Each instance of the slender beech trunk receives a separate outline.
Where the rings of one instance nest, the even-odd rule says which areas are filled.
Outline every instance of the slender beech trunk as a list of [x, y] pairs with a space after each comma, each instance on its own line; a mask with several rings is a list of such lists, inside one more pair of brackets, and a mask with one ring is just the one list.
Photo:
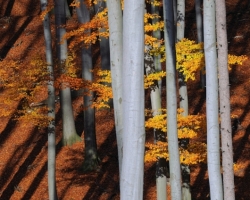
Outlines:
[[[177, 0], [177, 42], [183, 39], [185, 34], [185, 0]], [[183, 73], [179, 72], [178, 73], [179, 90], [180, 102], [180, 108], [183, 108], [184, 112], [181, 114], [184, 116], [188, 116], [188, 99], [187, 84], [184, 77]], [[181, 164], [182, 176], [182, 200], [191, 200], [190, 176], [190, 169], [188, 165]], [[183, 148], [187, 148], [189, 141], [188, 139], [180, 139], [180, 146]]]
[[[100, 49], [101, 63], [101, 69], [104, 70], [110, 70], [110, 52], [109, 39], [104, 37], [100, 37], [100, 42], [99, 40], [100, 45]], [[100, 1], [95, 5], [95, 9], [96, 15], [99, 12], [103, 11], [104, 8], [106, 8], [106, 2], [103, 0], [101, 1]], [[102, 32], [106, 32], [106, 29], [102, 28], [98, 31], [101, 33]]]
[[[96, 136], [95, 123], [95, 110], [92, 106], [92, 102], [94, 98], [94, 93], [85, 88], [84, 91], [84, 130], [85, 154], [83, 166], [83, 171], [90, 171], [94, 170], [98, 167], [99, 163], [99, 158], [97, 152]], [[82, 65], [82, 77], [84, 80], [93, 81], [93, 73], [90, 71], [93, 69], [92, 60], [92, 55], [91, 46], [90, 44], [87, 46], [82, 47], [81, 55]], [[90, 21], [90, 12], [85, 3], [81, 1], [80, 3], [80, 7], [76, 9], [79, 22], [81, 23], [85, 23]], [[88, 29], [89, 33], [90, 35], [90, 31]], [[88, 94], [90, 95], [85, 95]]]
[[112, 85], [113, 97], [114, 110], [115, 120], [116, 136], [118, 153], [119, 165], [119, 172], [121, 175], [122, 167], [122, 134], [123, 130], [122, 109], [122, 63], [123, 57], [122, 53], [123, 49], [122, 32], [123, 32], [122, 23], [122, 13], [121, 4], [119, 0], [107, 0], [108, 13], [109, 31], [110, 52], [111, 70]]
[[145, 141], [145, 126], [144, 103], [145, 99], [144, 94], [144, 0], [124, 0], [123, 23], [123, 34], [123, 61], [122, 81], [123, 122], [123, 151], [122, 170], [120, 180], [120, 184], [121, 200], [143, 200], [143, 188]]
[[[204, 41], [203, 30], [203, 20], [201, 6], [201, 2], [204, 0], [195, 0], [195, 7], [196, 19], [197, 35], [197, 42], [200, 43]], [[201, 68], [200, 75], [201, 88], [204, 89], [205, 87], [206, 77], [204, 71], [205, 73], [205, 68], [204, 66], [202, 70]]]
[[[154, 64], [156, 71], [162, 71], [161, 60], [160, 62], [161, 58], [161, 55], [157, 55], [155, 56], [154, 57]], [[160, 16], [160, 10], [159, 6], [155, 6], [154, 4], [151, 4], [151, 10], [152, 14], [156, 14], [156, 15]], [[159, 40], [161, 39], [161, 31], [159, 30], [155, 30], [157, 31], [153, 31], [152, 35]], [[162, 80], [159, 80], [158, 82], [159, 92], [160, 90], [160, 95], [161, 97], [162, 87]], [[158, 22], [159, 22], [159, 18], [153, 18], [152, 20], [152, 24], [154, 24]]]
[[216, 0], [216, 21], [217, 39], [218, 57], [219, 79], [219, 87], [220, 109], [220, 113], [221, 125], [220, 129], [221, 133], [222, 153], [223, 180], [224, 199], [229, 200], [235, 200], [234, 180], [233, 161], [233, 153], [232, 134], [230, 110], [231, 110], [230, 105], [229, 77], [228, 66], [228, 49], [227, 36], [226, 15], [226, 11], [225, 0]]
[[[165, 158], [159, 158], [156, 164], [156, 182], [157, 200], [166, 200], [167, 198], [166, 184], [167, 180], [167, 163]], [[154, 116], [162, 114], [161, 111], [161, 100], [160, 91], [158, 85], [158, 81], [157, 83], [156, 81], [154, 85], [150, 87], [150, 92], [151, 104], [153, 115]], [[144, 63], [146, 74], [147, 76], [151, 74], [151, 73], [155, 73], [156, 71], [154, 64], [154, 60], [152, 55], [150, 55], [150, 51], [152, 47], [146, 44], [145, 49]], [[154, 130], [154, 137], [155, 143], [159, 141], [164, 142], [166, 142], [166, 134], [162, 131], [158, 130]]]
[[164, 28], [164, 32], [166, 55], [167, 58], [166, 63], [166, 71], [167, 75], [166, 79], [167, 91], [167, 121], [168, 129], [167, 133], [168, 145], [169, 156], [170, 170], [171, 197], [173, 199], [177, 200], [181, 200], [182, 196], [181, 189], [181, 175], [179, 153], [178, 141], [177, 130], [177, 106], [176, 83], [176, 75], [175, 71], [176, 67], [175, 44], [175, 31], [173, 9], [173, 0], [163, 0], [164, 23], [165, 21]]
[[[110, 51], [109, 38], [107, 38], [100, 36], [99, 39], [100, 49], [101, 65], [101, 69], [104, 70], [111, 70], [110, 63]], [[102, 0], [95, 4], [95, 12], [96, 14], [102, 11], [103, 11], [104, 8], [106, 8], [106, 1]], [[113, 108], [113, 99], [109, 99], [108, 104], [111, 107], [109, 108]], [[99, 33], [105, 32], [107, 31], [106, 28], [101, 28], [97, 31], [99, 31]], [[102, 83], [105, 85], [111, 87], [111, 83]]]
[[215, 21], [215, 4], [214, 0], [204, 0], [204, 50], [205, 54], [206, 74], [206, 97], [207, 131], [207, 158], [209, 179], [210, 191], [210, 200], [222, 200], [223, 196], [222, 183], [220, 169], [220, 140], [219, 127], [218, 104], [218, 74], [216, 44]]
[[[52, 50], [52, 44], [49, 14], [46, 14], [44, 20], [43, 19], [44, 34], [46, 50], [46, 56], [47, 68], [49, 76], [49, 79], [47, 84], [48, 86], [48, 117], [52, 119], [51, 120], [48, 126], [48, 181], [49, 199], [52, 200], [56, 200], [58, 199], [57, 195], [56, 186], [56, 174], [55, 176], [56, 170], [56, 153], [55, 120], [55, 98], [54, 77], [53, 61]], [[47, 6], [47, 0], [40, 0], [41, 4], [41, 9], [42, 11], [46, 10]]]
[[[75, 127], [73, 112], [71, 98], [71, 94], [69, 84], [65, 82], [64, 81], [61, 85], [61, 89], [60, 93], [61, 97], [61, 108], [62, 112], [63, 128], [63, 135], [62, 144], [65, 145], [71, 145], [76, 142], [81, 140], [81, 138], [77, 135]], [[57, 55], [58, 61], [60, 65], [61, 71], [61, 73], [66, 73], [66, 69], [67, 70], [65, 65], [67, 57], [67, 42], [63, 37], [66, 32], [65, 26], [66, 22], [65, 6], [65, 2], [61, 0], [55, 0], [55, 15], [56, 35], [56, 39]]]

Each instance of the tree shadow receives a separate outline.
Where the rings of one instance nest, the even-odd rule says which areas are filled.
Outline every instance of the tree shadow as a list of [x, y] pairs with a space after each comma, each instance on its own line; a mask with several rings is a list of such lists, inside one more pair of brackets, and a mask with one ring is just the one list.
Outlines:
[[[199, 200], [209, 200], [209, 180], [206, 178], [207, 166], [205, 163], [202, 163], [199, 165], [200, 169], [199, 174], [197, 175], [193, 184], [191, 185], [192, 199]], [[191, 169], [192, 171], [192, 167], [190, 167]]]
[[[46, 161], [43, 165], [43, 166], [40, 170], [36, 175], [30, 185], [33, 187], [29, 187], [27, 191], [25, 191], [25, 195], [21, 198], [24, 200], [31, 199], [34, 193], [39, 186], [39, 185], [41, 181], [45, 175], [48, 169], [47, 166], [48, 166], [48, 162]], [[61, 147], [59, 144], [58, 146], [59, 142], [56, 147], [56, 155], [60, 152], [61, 148]]]
[[[28, 16], [25, 21], [24, 21], [22, 25], [15, 33], [7, 43], [2, 49], [0, 53], [0, 58], [3, 59], [6, 57], [11, 48], [13, 48], [13, 46], [22, 33], [31, 21], [32, 19], [33, 18]], [[9, 35], [9, 33], [14, 32], [15, 26], [11, 26], [10, 30], [6, 30], [6, 33], [1, 37], [5, 37], [5, 35]], [[12, 22], [13, 24], [17, 24], [18, 20], [22, 17], [15, 17]]]
[[15, 110], [12, 114], [12, 115], [7, 124], [5, 127], [5, 129], [1, 132], [0, 137], [0, 146], [2, 146], [9, 137], [12, 131], [15, 127], [17, 123], [16, 117], [18, 114], [18, 109], [19, 111], [22, 107], [22, 105], [23, 101], [21, 99], [18, 104], [16, 109]]
[[20, 165], [18, 170], [10, 181], [5, 189], [2, 193], [1, 197], [4, 199], [10, 199], [12, 195], [14, 192], [14, 190], [25, 176], [28, 170], [29, 166], [31, 166], [34, 161], [35, 160], [37, 155], [41, 152], [43, 146], [46, 144], [47, 140], [47, 135], [45, 134], [40, 134], [38, 137], [39, 139], [37, 140], [37, 132], [38, 132], [37, 128], [35, 128], [32, 133], [30, 138], [22, 145], [18, 147], [13, 155], [11, 160], [8, 163], [3, 171], [3, 175], [1, 178], [0, 183], [3, 187], [5, 181], [12, 175], [14, 168], [18, 165], [19, 161], [18, 159], [15, 159], [15, 157], [21, 157], [26, 153], [25, 150], [27, 147], [32, 148], [30, 144], [34, 143], [35, 142], [36, 144], [23, 163]]
[[10, 16], [13, 6], [15, 2], [15, 0], [9, 0], [7, 4], [6, 9], [4, 15], [5, 16]]
[[[119, 194], [119, 180], [118, 157], [117, 148], [116, 144], [115, 129], [113, 129], [105, 141], [100, 147], [98, 150], [100, 158], [102, 158], [102, 163], [95, 182], [92, 185], [85, 196], [84, 196], [83, 200], [95, 199], [99, 199], [104, 193], [106, 193], [107, 199], [112, 199]], [[105, 162], [104, 160], [105, 157]]]
[[239, 176], [235, 176], [235, 199], [249, 199], [249, 190], [247, 188], [247, 183], [249, 183], [250, 181], [250, 167], [249, 164], [244, 173], [244, 176], [240, 177]]
[[[0, 181], [0, 190], [2, 189], [6, 181], [9, 181], [9, 182], [5, 188], [1, 193], [1, 199], [10, 199], [15, 190], [19, 187], [19, 184], [26, 175], [31, 171], [34, 166], [33, 163], [38, 155], [40, 154], [43, 148], [46, 144], [48, 139], [47, 128], [40, 130], [36, 127], [34, 127], [30, 137], [21, 145], [17, 148], [2, 171], [3, 171]], [[38, 188], [39, 184], [45, 175], [47, 171], [47, 162], [45, 162], [43, 166], [36, 176], [33, 180], [31, 185], [25, 193], [22, 199], [30, 199], [37, 188]], [[19, 158], [25, 155], [27, 155], [25, 160], [20, 164]], [[58, 142], [56, 149], [57, 153], [61, 151], [61, 147]], [[10, 182], [9, 180], [12, 175], [14, 170], [18, 166], [18, 170], [11, 179]], [[8, 124], [4, 132], [8, 132], [8, 136], [10, 133]], [[27, 148], [33, 148], [28, 155], [26, 151]], [[6, 142], [7, 138], [0, 138], [2, 142]], [[55, 118], [58, 119], [60, 114], [58, 111]], [[22, 100], [17, 108], [21, 109]], [[10, 123], [10, 128], [14, 128], [13, 124]], [[14, 121], [16, 126], [17, 121]]]

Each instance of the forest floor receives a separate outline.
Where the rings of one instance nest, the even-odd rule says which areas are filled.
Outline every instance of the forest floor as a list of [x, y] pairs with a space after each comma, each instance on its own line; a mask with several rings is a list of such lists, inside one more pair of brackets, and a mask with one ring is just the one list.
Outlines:
[[[9, 117], [1, 117], [0, 122], [0, 200], [15, 200], [19, 199], [28, 200], [48, 200], [47, 169], [47, 137], [46, 130], [39, 129], [33, 125], [14, 120], [14, 115], [18, 106], [18, 102], [11, 107], [13, 115]], [[101, 163], [97, 171], [85, 174], [79, 170], [83, 162], [84, 143], [80, 142], [69, 147], [57, 146], [56, 167], [56, 175], [58, 198], [66, 200], [104, 200], [119, 199], [119, 185], [117, 155], [113, 110], [98, 110], [96, 114], [96, 129], [98, 149]], [[44, 55], [43, 25], [39, 15], [40, 4], [36, 1], [28, 0], [19, 1], [7, 0], [0, 2], [0, 60], [19, 60], [21, 66], [26, 67], [33, 55]], [[241, 66], [234, 67], [230, 73], [231, 97], [231, 112], [238, 117], [239, 123], [233, 123], [234, 162], [241, 167], [235, 171], [235, 191], [237, 200], [245, 200], [250, 199], [250, 191], [248, 186], [250, 181], [250, 145], [249, 141], [250, 127], [250, 83], [249, 78], [250, 70], [249, 66], [250, 58]], [[226, 0], [227, 8], [229, 54], [250, 56], [250, 11], [247, 0]], [[209, 199], [209, 187], [206, 164], [199, 164], [191, 167], [191, 178], [192, 198], [203, 200]], [[188, 90], [190, 110], [189, 114], [205, 113], [205, 91], [200, 89], [199, 78], [197, 74], [197, 80], [188, 83]], [[146, 163], [144, 181], [144, 200], [156, 199], [155, 164]], [[196, 36], [194, 1], [188, 0], [186, 4], [186, 37], [195, 40]], [[76, 115], [77, 133], [82, 136], [84, 132], [83, 115]], [[57, 112], [57, 142], [59, 142], [62, 134], [60, 112]], [[74, 100], [74, 109], [77, 110], [81, 104], [82, 98]], [[147, 141], [152, 141], [152, 132], [147, 132]], [[162, 98], [165, 99], [165, 87], [163, 87]], [[55, 34], [54, 25], [52, 21], [52, 34]], [[199, 139], [205, 141], [206, 135]], [[1, 91], [0, 95], [4, 95], [4, 91]], [[150, 107], [150, 102], [145, 104]]]

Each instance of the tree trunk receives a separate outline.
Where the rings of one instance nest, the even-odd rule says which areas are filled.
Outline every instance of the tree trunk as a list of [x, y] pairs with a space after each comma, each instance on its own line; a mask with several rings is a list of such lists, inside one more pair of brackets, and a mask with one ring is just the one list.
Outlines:
[[[69, 85], [65, 82], [63, 82], [61, 86], [60, 97], [61, 95], [61, 108], [62, 112], [63, 128], [63, 135], [62, 144], [65, 145], [71, 145], [78, 141], [81, 141], [81, 138], [77, 135], [75, 127], [71, 98]], [[65, 62], [67, 58], [67, 42], [63, 37], [66, 32], [65, 26], [66, 22], [65, 7], [65, 2], [60, 0], [55, 0], [55, 16], [56, 34], [56, 38], [57, 56], [61, 69], [61, 73], [65, 73]]]
[[[183, 39], [185, 34], [185, 0], [177, 0], [177, 42]], [[180, 102], [180, 108], [183, 108], [184, 112], [181, 114], [184, 116], [188, 116], [188, 99], [187, 84], [184, 77], [183, 73], [179, 72], [178, 73], [179, 90]], [[190, 176], [190, 169], [188, 165], [181, 164], [182, 176], [182, 200], [191, 200]], [[187, 148], [189, 141], [188, 139], [180, 139], [180, 146], [183, 148]]]
[[230, 109], [231, 111], [230, 104], [229, 78], [228, 65], [228, 46], [227, 39], [226, 16], [226, 11], [225, 0], [216, 0], [216, 20], [217, 40], [218, 56], [219, 78], [219, 90], [220, 106], [220, 110], [221, 128], [220, 126], [221, 133], [222, 153], [222, 157], [223, 177], [224, 199], [231, 200], [235, 199], [234, 181], [233, 160], [233, 152], [232, 135], [232, 131]]
[[216, 44], [215, 25], [215, 5], [214, 1], [208, 0], [204, 0], [204, 50], [205, 54], [206, 74], [206, 97], [207, 131], [207, 158], [209, 179], [210, 191], [210, 198], [213, 200], [222, 200], [223, 196], [222, 183], [220, 169], [220, 142], [219, 127], [218, 104], [218, 76]]
[[[155, 56], [154, 57], [154, 64], [156, 71], [162, 71], [161, 60], [160, 62], [161, 58], [161, 55], [157, 55]], [[154, 4], [151, 4], [151, 10], [152, 14], [156, 14], [156, 15], [160, 16], [160, 11], [159, 6], [155, 6]], [[153, 31], [152, 35], [159, 40], [161, 39], [161, 31], [159, 30], [155, 31]], [[162, 87], [162, 80], [160, 80], [159, 79], [158, 84], [160, 95], [161, 97]], [[159, 18], [153, 18], [152, 20], [152, 24], [154, 24], [158, 22], [159, 20]]]
[[170, 174], [171, 194], [171, 198], [177, 200], [181, 200], [182, 196], [181, 189], [181, 175], [179, 153], [178, 141], [177, 130], [177, 107], [176, 84], [176, 75], [175, 71], [176, 67], [175, 48], [175, 31], [173, 9], [173, 0], [163, 0], [164, 23], [165, 22], [164, 28], [164, 32], [166, 55], [167, 58], [166, 63], [166, 71], [167, 75], [166, 79], [167, 91], [167, 120], [168, 130], [167, 134], [168, 144], [169, 157], [170, 167]]
[[[162, 158], [159, 158], [156, 165], [156, 184], [157, 196], [157, 200], [166, 200], [167, 198], [166, 184], [167, 180], [167, 164], [166, 159]], [[156, 83], [154, 85], [150, 87], [150, 90], [151, 104], [153, 116], [160, 115], [161, 113], [161, 100], [160, 91], [158, 86], [158, 82], [154, 82]], [[146, 44], [145, 49], [144, 63], [146, 74], [147, 76], [151, 74], [156, 72], [156, 70], [154, 64], [154, 60], [152, 55], [150, 55], [150, 51], [152, 47]], [[166, 134], [163, 132], [159, 130], [154, 130], [154, 137], [155, 143], [159, 141], [164, 142], [166, 142]]]
[[[100, 161], [97, 152], [96, 136], [95, 125], [95, 110], [92, 106], [92, 102], [94, 98], [94, 93], [85, 88], [84, 91], [84, 134], [85, 150], [84, 154], [85, 154], [83, 166], [83, 171], [90, 171], [95, 170], [98, 166]], [[84, 80], [93, 81], [93, 73], [90, 71], [93, 69], [92, 60], [91, 44], [87, 46], [82, 47], [81, 55], [82, 63], [82, 77]], [[80, 6], [80, 7], [76, 9], [79, 22], [81, 23], [85, 23], [90, 21], [90, 12], [86, 6], [84, 2], [81, 1]], [[89, 33], [90, 35], [90, 31], [88, 29]], [[85, 95], [88, 94], [90, 95]]]
[[[100, 37], [100, 46], [101, 64], [101, 69], [104, 70], [110, 70], [110, 54], [109, 39], [104, 37]], [[102, 0], [103, 1], [99, 1], [95, 6], [95, 10], [96, 14], [99, 12], [103, 11], [104, 8], [106, 8], [106, 2]], [[106, 29], [102, 28], [98, 31], [101, 32], [106, 32]]]
[[122, 166], [122, 134], [123, 130], [122, 109], [122, 59], [123, 61], [122, 54], [122, 50], [123, 46], [122, 42], [122, 30], [123, 32], [122, 23], [122, 12], [121, 5], [120, 1], [116, 0], [107, 0], [108, 13], [109, 27], [109, 31], [110, 37], [109, 35], [110, 49], [111, 70], [112, 86], [113, 98], [114, 110], [115, 120], [116, 136], [118, 153], [119, 165], [119, 171], [121, 176]]
[[[201, 4], [202, 0], [195, 0], [195, 6], [196, 18], [197, 34], [197, 42], [200, 43], [204, 41], [203, 36], [204, 38], [203, 33], [203, 20], [201, 8]], [[200, 72], [200, 76], [201, 88], [204, 89], [205, 87], [205, 81], [206, 83], [205, 74], [205, 67], [203, 67], [203, 70], [202, 68]]]
[[[101, 69], [104, 70], [110, 70], [110, 51], [109, 38], [101, 37], [100, 35], [99, 40], [100, 47], [101, 65]], [[106, 1], [102, 1], [104, 0], [100, 1], [96, 4], [95, 5], [95, 9], [96, 15], [99, 12], [103, 11], [104, 8], [106, 8]], [[109, 99], [108, 104], [110, 107], [111, 109], [113, 106], [113, 99]], [[104, 28], [100, 28], [99, 30], [99, 34], [100, 33], [108, 31]], [[104, 85], [111, 86], [111, 84], [109, 83], [103, 83]]]
[[[48, 90], [48, 117], [51, 118], [50, 122], [48, 126], [48, 181], [49, 199], [52, 200], [56, 200], [58, 199], [57, 195], [56, 186], [56, 175], [55, 177], [56, 169], [56, 153], [55, 120], [55, 98], [54, 77], [53, 63], [52, 48], [50, 22], [49, 14], [46, 14], [44, 19], [43, 22], [44, 30], [44, 34], [46, 50], [46, 59], [47, 65], [48, 63], [47, 70], [49, 75], [49, 79], [47, 84]], [[47, 0], [41, 0], [41, 11], [45, 11], [47, 7]]]
[[123, 128], [124, 133], [123, 138], [123, 150], [122, 171], [120, 179], [120, 184], [121, 200], [143, 200], [143, 194], [144, 161], [145, 137], [145, 130], [144, 99], [145, 101], [144, 92], [144, 0], [124, 0], [123, 23], [123, 34], [123, 72], [122, 70], [123, 78], [123, 94], [122, 98], [123, 104]]

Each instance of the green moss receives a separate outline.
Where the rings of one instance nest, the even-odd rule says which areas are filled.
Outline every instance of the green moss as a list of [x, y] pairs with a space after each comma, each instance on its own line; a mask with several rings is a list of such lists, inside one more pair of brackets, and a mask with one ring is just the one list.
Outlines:
[[72, 135], [72, 136], [66, 139], [67, 138], [63, 138], [61, 142], [62, 146], [70, 146], [76, 143], [77, 142], [81, 142], [82, 140], [82, 138], [80, 136], [75, 133], [73, 134]]

